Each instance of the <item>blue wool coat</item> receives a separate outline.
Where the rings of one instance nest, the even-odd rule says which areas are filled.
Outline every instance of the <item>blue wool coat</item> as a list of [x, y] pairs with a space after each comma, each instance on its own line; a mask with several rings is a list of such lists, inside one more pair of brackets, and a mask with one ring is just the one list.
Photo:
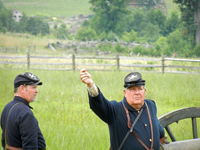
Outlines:
[[[29, 109], [33, 109], [30, 107], [28, 102], [24, 99], [20, 97], [14, 97], [13, 101], [9, 102], [4, 108], [1, 115], [1, 120], [2, 136], [1, 140], [2, 142], [2, 147], [5, 148], [5, 125], [7, 121], [6, 130], [7, 134], [7, 144], [13, 147], [23, 148], [25, 150], [37, 150], [41, 148], [45, 148], [46, 146], [44, 138], [39, 128], [37, 119], [35, 118], [33, 112]], [[16, 104], [10, 112], [9, 117], [8, 115], [9, 111], [13, 105], [15, 105]], [[21, 104], [17, 104], [17, 103], [19, 103]]]
[[[119, 102], [115, 101], [108, 101], [103, 95], [99, 89], [99, 95], [95, 97], [91, 97], [88, 93], [90, 107], [96, 115], [106, 123], [108, 124], [110, 135], [110, 139], [111, 149], [113, 150], [117, 150], [129, 130], [127, 123], [127, 118], [125, 110], [122, 103], [123, 102], [125, 106], [128, 110], [130, 115], [131, 125], [137, 117], [138, 113], [135, 109], [128, 104], [126, 98]], [[150, 125], [147, 110], [145, 104], [142, 106], [143, 110], [143, 111], [133, 130], [138, 136], [145, 144], [149, 149], [151, 145], [150, 139], [151, 139]], [[155, 150], [159, 150], [160, 148], [160, 138], [164, 137], [164, 130], [156, 116], [157, 112], [157, 109], [154, 101], [146, 99], [145, 100], [145, 101], [148, 105], [152, 121], [153, 127], [153, 149]], [[133, 134], [134, 133], [130, 133], [122, 148], [122, 150], [146, 150], [136, 138]]]

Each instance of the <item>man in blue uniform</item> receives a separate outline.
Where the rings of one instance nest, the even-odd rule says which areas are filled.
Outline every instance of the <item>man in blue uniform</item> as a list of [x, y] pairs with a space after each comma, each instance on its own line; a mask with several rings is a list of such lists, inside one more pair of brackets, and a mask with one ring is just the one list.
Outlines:
[[[141, 74], [137, 72], [133, 72], [127, 75], [124, 80], [124, 91], [123, 89], [124, 96], [123, 100], [119, 102], [115, 101], [108, 101], [103, 95], [100, 90], [95, 84], [92, 79], [90, 74], [83, 68], [80, 72], [80, 77], [81, 81], [87, 85], [89, 100], [90, 107], [98, 117], [108, 124], [110, 134], [110, 138], [111, 150], [118, 150], [119, 148], [122, 150], [160, 150], [160, 143], [164, 143], [165, 135], [164, 130], [157, 118], [156, 113], [157, 115], [157, 109], [154, 101], [145, 98], [145, 91], [146, 93], [145, 84], [145, 80], [143, 80]], [[138, 119], [135, 125], [132, 132], [126, 137], [127, 133], [129, 132], [133, 122]], [[141, 112], [139, 119], [137, 117], [140, 113]]]
[[37, 88], [38, 85], [42, 85], [42, 83], [39, 78], [35, 75], [29, 72], [24, 73], [26, 74], [21, 74], [17, 75], [14, 81], [14, 99], [5, 106], [2, 112], [1, 117], [2, 139], [1, 137], [2, 146], [4, 149], [11, 150], [45, 150], [46, 146], [44, 138], [41, 132], [39, 127], [38, 122], [33, 113], [31, 110], [32, 108], [29, 104], [30, 102], [34, 102], [36, 100], [38, 91]]

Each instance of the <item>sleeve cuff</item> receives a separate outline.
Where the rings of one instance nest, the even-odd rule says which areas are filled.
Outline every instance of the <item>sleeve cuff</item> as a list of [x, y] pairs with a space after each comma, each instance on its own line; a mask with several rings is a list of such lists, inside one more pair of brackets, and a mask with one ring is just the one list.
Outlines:
[[94, 82], [92, 86], [93, 87], [88, 88], [90, 87], [87, 87], [88, 92], [90, 96], [95, 97], [99, 95], [99, 93], [98, 89], [95, 84]]

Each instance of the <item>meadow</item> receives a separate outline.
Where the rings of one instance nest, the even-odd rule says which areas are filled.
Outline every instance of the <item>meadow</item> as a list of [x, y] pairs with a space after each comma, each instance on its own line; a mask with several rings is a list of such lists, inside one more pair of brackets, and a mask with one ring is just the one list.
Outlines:
[[75, 16], [81, 14], [86, 15], [91, 14], [90, 5], [88, 2], [88, 0], [56, 0], [58, 1], [52, 0], [45, 1], [41, 0], [28, 0], [30, 1], [24, 0], [17, 1], [15, 0], [1, 0], [6, 7], [7, 8], [13, 10], [18, 10], [25, 13], [28, 16], [35, 16], [35, 15], [39, 16], [50, 17], [60, 17], [58, 16], [70, 17]]
[[[102, 150], [109, 149], [109, 136], [107, 124], [102, 121], [93, 113], [89, 107], [86, 86], [80, 81], [79, 72], [63, 71], [26, 70], [16, 70], [0, 69], [0, 102], [0, 112], [2, 112], [4, 105], [13, 99], [13, 82], [16, 75], [24, 72], [29, 71], [37, 75], [44, 84], [38, 88], [39, 92], [36, 102], [30, 104], [34, 109], [32, 110], [38, 120], [41, 129], [46, 140], [47, 150], [58, 150], [62, 149], [67, 150]], [[200, 80], [199, 75], [168, 74], [150, 73], [142, 73], [143, 77], [146, 81], [146, 86], [147, 90], [146, 94], [146, 98], [154, 100], [157, 106], [157, 116], [159, 117], [174, 110], [186, 107], [200, 107], [200, 91], [199, 93]], [[96, 84], [101, 90], [105, 97], [109, 100], [121, 101], [123, 98], [123, 78], [130, 72], [122, 72], [118, 71], [108, 72], [100, 72], [92, 71], [91, 74]], [[177, 124], [175, 123], [170, 126], [172, 131], [177, 139], [177, 140], [192, 139], [191, 119], [188, 119], [181, 121]], [[198, 131], [200, 131], [200, 120], [197, 118]]]
[[[45, 1], [41, 0], [28, 0], [30, 1], [24, 0], [19, 0], [21, 1], [13, 0], [1, 0], [6, 7], [7, 8], [13, 10], [18, 10], [25, 13], [28, 16], [34, 16], [32, 15], [51, 17], [60, 17], [58, 16], [70, 17], [75, 16], [81, 14], [86, 15], [94, 13], [90, 10], [91, 4], [90, 6], [89, 0], [56, 0], [58, 1], [52, 0]], [[173, 0], [165, 0], [167, 12], [167, 16], [169, 16], [172, 11], [179, 11], [178, 8], [177, 4], [173, 3]]]

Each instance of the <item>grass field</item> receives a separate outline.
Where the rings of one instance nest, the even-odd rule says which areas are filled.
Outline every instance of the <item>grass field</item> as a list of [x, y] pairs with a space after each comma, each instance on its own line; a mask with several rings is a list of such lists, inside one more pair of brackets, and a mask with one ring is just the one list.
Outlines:
[[7, 8], [12, 10], [16, 10], [16, 9], [27, 14], [27, 16], [39, 15], [42, 16], [52, 17], [57, 16], [55, 17], [61, 16], [70, 17], [76, 15], [82, 14], [86, 15], [91, 14], [90, 7], [88, 0], [56, 0], [58, 1], [52, 0], [45, 1], [41, 0], [28, 0], [30, 1], [24, 0], [17, 1], [15, 0], [1, 0], [6, 7]]
[[[40, 127], [46, 140], [47, 148], [49, 150], [57, 150], [61, 149], [72, 150], [102, 150], [109, 149], [109, 134], [107, 125], [103, 122], [91, 111], [89, 107], [86, 86], [79, 80], [79, 72], [63, 71], [24, 70], [12, 70], [0, 69], [0, 95], [1, 99], [0, 108], [1, 113], [4, 105], [13, 99], [13, 81], [16, 75], [28, 71], [36, 74], [44, 84], [39, 88], [38, 98], [36, 102], [31, 104], [34, 113], [39, 122]], [[200, 80], [199, 75], [166, 74], [141, 73], [146, 81], [146, 86], [147, 90], [146, 94], [146, 98], [152, 99], [156, 102], [158, 111], [158, 117], [171, 111], [185, 107], [200, 107], [200, 91], [199, 93]], [[123, 97], [123, 79], [128, 72], [95, 72], [90, 72], [96, 84], [101, 90], [107, 99], [120, 101]], [[192, 138], [191, 120], [187, 120], [185, 121], [180, 121], [179, 124], [172, 124], [171, 129], [177, 139], [177, 140], [190, 139]], [[198, 130], [200, 132], [200, 120], [197, 118]]]
[[[89, 0], [56, 0], [58, 1], [52, 0], [47, 1], [39, 0], [28, 0], [30, 1], [24, 0], [17, 1], [15, 0], [1, 0], [5, 6], [9, 9], [14, 10], [16, 9], [22, 12], [24, 12], [29, 16], [35, 15], [51, 17], [55, 17], [62, 16], [69, 17], [81, 14], [83, 14], [87, 15], [92, 13], [90, 9], [90, 7]], [[165, 0], [167, 11], [167, 17], [173, 11], [179, 11], [177, 6], [178, 5], [173, 3], [173, 0]]]

